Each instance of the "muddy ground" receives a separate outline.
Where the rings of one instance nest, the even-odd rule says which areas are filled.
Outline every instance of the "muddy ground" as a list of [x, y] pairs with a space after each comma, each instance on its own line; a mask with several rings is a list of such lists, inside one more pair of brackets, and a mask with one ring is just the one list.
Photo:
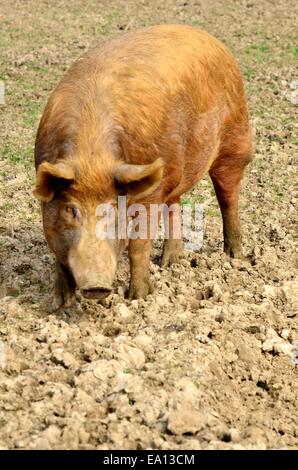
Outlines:
[[[295, 19], [298, 13], [296, 1], [165, 0], [121, 1], [8, 1], [0, 0], [0, 79], [6, 83], [6, 104], [0, 108], [0, 447], [4, 449], [119, 449], [293, 449], [298, 447], [297, 376], [298, 360], [297, 305], [297, 169], [295, 158], [297, 147], [297, 41]], [[204, 245], [200, 253], [187, 252], [181, 264], [162, 271], [157, 263], [161, 250], [157, 242], [151, 269], [156, 291], [145, 300], [128, 302], [123, 295], [128, 283], [128, 264], [125, 255], [121, 261], [114, 294], [103, 304], [78, 298], [78, 307], [69, 312], [47, 313], [52, 301], [53, 257], [44, 241], [38, 204], [31, 196], [34, 175], [32, 151], [36, 129], [46, 98], [70, 63], [84, 51], [107, 37], [141, 26], [163, 22], [188, 23], [204, 28], [227, 44], [238, 59], [244, 75], [252, 120], [256, 131], [255, 159], [247, 170], [242, 189], [240, 208], [243, 230], [245, 261], [231, 260], [223, 254], [221, 219], [213, 189], [207, 176], [191, 193], [185, 195], [185, 201], [204, 203]]]

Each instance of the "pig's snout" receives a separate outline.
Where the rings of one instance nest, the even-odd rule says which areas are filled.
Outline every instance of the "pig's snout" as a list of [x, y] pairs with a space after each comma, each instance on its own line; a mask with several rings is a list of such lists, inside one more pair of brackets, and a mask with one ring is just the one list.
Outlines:
[[83, 297], [90, 299], [105, 299], [112, 291], [113, 282], [116, 272], [117, 262], [117, 258], [114, 246], [105, 240], [101, 241], [93, 240], [88, 231], [80, 240], [78, 244], [71, 249], [69, 253], [69, 266], [76, 282], [77, 287], [80, 291]]
[[89, 275], [82, 278], [82, 276], [77, 276], [77, 285], [83, 297], [90, 299], [103, 299], [107, 297], [112, 291], [112, 279], [109, 275], [104, 276], [99, 274], [89, 273]]
[[88, 299], [103, 299], [107, 297], [112, 291], [112, 286], [115, 273], [115, 269], [105, 269], [101, 265], [98, 270], [94, 270], [92, 266], [82, 266], [82, 262], [75, 265], [72, 258], [70, 265], [72, 273], [76, 282], [77, 287], [80, 291], [83, 296]]
[[88, 299], [103, 299], [105, 298], [111, 293], [112, 289], [113, 288], [105, 287], [94, 287], [90, 288], [81, 288], [81, 293], [83, 296], [84, 297]]

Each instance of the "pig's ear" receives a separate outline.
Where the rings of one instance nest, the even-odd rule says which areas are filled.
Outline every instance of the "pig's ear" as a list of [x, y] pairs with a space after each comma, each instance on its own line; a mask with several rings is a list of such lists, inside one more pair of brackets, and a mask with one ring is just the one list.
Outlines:
[[58, 162], [54, 164], [47, 162], [43, 162], [38, 168], [37, 172], [36, 181], [36, 185], [34, 189], [33, 188], [33, 193], [37, 199], [42, 200], [40, 201], [48, 202], [52, 200], [56, 192], [60, 191], [73, 183], [75, 176], [73, 168], [65, 162]]
[[116, 186], [121, 192], [130, 196], [136, 200], [150, 195], [160, 184], [163, 173], [163, 160], [159, 158], [152, 163], [147, 165], [139, 165], [122, 163], [116, 168], [115, 175], [115, 180]]

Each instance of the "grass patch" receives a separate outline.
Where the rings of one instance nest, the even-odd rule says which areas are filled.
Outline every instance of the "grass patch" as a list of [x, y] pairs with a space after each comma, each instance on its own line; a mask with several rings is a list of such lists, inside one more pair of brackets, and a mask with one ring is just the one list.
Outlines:
[[16, 207], [16, 205], [12, 202], [7, 202], [3, 204], [0, 207], [1, 210], [5, 212], [7, 212], [15, 209]]
[[250, 55], [259, 56], [261, 52], [261, 54], [265, 54], [269, 52], [270, 52], [270, 50], [269, 46], [265, 45], [255, 44], [251, 44], [251, 45], [243, 49], [243, 52], [246, 54]]
[[210, 208], [205, 208], [205, 212], [204, 210], [205, 215], [213, 217], [220, 217], [220, 215], [221, 215], [219, 210], [217, 210]]
[[49, 68], [48, 66], [44, 66], [39, 64], [37, 64], [34, 62], [30, 62], [28, 65], [30, 69], [31, 70], [37, 72], [49, 73]]
[[194, 203], [203, 204], [205, 202], [206, 198], [205, 196], [201, 195], [194, 195], [192, 198]]
[[21, 28], [9, 27], [3, 30], [7, 33], [9, 33], [20, 32], [21, 30]]
[[6, 160], [8, 160], [10, 163], [15, 164], [21, 161], [21, 156], [19, 152], [12, 144], [6, 143], [2, 151], [2, 154]]
[[39, 103], [37, 103], [32, 100], [28, 100], [26, 104], [25, 105], [25, 115], [23, 120], [23, 124], [24, 126], [29, 128], [36, 127], [38, 118], [39, 116], [39, 106], [36, 105]]
[[33, 162], [33, 153], [34, 155], [33, 145], [29, 145], [26, 149], [21, 149], [10, 143], [6, 143], [3, 148], [2, 152], [1, 153], [5, 160], [9, 162], [14, 165], [21, 162], [27, 168], [32, 166]]
[[3, 38], [0, 37], [0, 48], [4, 48], [8, 46], [8, 45], [7, 41]]
[[204, 203], [205, 199], [203, 196], [195, 196], [197, 197], [186, 198], [182, 198], [181, 201], [181, 206], [191, 206], [192, 209], [194, 209], [196, 205]]
[[181, 202], [180, 200], [181, 206], [187, 205], [191, 205], [192, 204], [190, 199], [188, 198], [181, 198]]
[[294, 137], [295, 138], [291, 138], [290, 141], [293, 145], [298, 146], [298, 138]]
[[279, 198], [283, 198], [284, 194], [284, 193], [280, 186], [278, 185], [274, 185], [273, 190], [274, 188], [275, 195]]
[[243, 72], [244, 77], [248, 80], [253, 79], [256, 77], [257, 73], [256, 69], [248, 66], [246, 67], [244, 67]]
[[120, 9], [113, 10], [110, 14], [105, 17], [105, 22], [102, 26], [101, 24], [100, 30], [101, 34], [105, 35], [109, 34], [110, 31], [114, 24], [116, 20], [118, 20], [123, 13]]

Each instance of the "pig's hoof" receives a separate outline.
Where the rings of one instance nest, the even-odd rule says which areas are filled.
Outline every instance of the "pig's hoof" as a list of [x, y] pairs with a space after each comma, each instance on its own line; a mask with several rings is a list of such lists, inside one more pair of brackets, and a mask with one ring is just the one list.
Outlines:
[[229, 256], [232, 258], [240, 259], [244, 259], [244, 257], [242, 253], [242, 249], [238, 247], [227, 246], [224, 248], [224, 252]]
[[147, 282], [131, 282], [129, 287], [128, 296], [127, 295], [128, 300], [131, 300], [144, 298], [149, 294], [153, 292], [153, 286], [151, 282], [149, 281], [145, 281]]
[[55, 302], [54, 302], [51, 304], [46, 306], [46, 312], [50, 314], [54, 313], [58, 311], [60, 307], [60, 305]]
[[61, 309], [68, 309], [74, 306], [76, 302], [76, 299], [74, 294], [72, 295], [65, 296], [65, 298], [61, 295], [56, 295], [52, 303], [47, 309], [48, 313], [53, 313]]
[[68, 309], [74, 306], [76, 302], [76, 299], [74, 295], [71, 299], [69, 298], [62, 304], [61, 308], [66, 309]]
[[182, 242], [181, 240], [166, 240], [164, 244], [163, 253], [161, 263], [161, 268], [165, 268], [169, 266], [174, 263], [179, 263], [179, 261], [183, 255]]

